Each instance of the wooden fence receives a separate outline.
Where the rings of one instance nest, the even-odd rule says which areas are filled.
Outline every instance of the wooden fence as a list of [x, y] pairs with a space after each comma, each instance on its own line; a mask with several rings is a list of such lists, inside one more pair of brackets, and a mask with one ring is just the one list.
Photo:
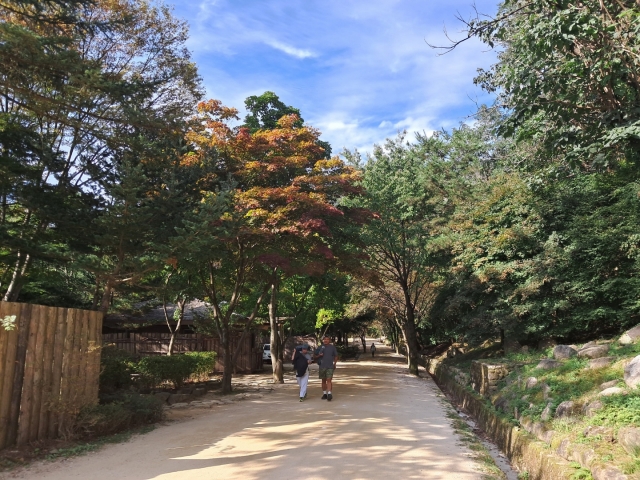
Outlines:
[[[119, 332], [121, 333], [107, 333], [103, 334], [103, 340], [104, 344], [115, 344], [118, 349], [125, 350], [134, 355], [139, 356], [167, 355], [171, 335], [167, 333], [150, 332], [146, 333], [131, 332], [127, 333]], [[173, 353], [199, 352], [202, 351], [217, 351], [214, 347], [215, 342], [213, 338], [204, 336], [201, 334], [177, 334], [174, 342]]]
[[15, 444], [21, 446], [33, 441], [54, 438], [68, 433], [80, 408], [97, 402], [100, 367], [102, 312], [7, 302], [0, 302], [0, 319], [15, 316], [14, 329], [8, 331], [0, 325], [0, 449]]
[[[102, 335], [104, 344], [114, 344], [118, 348], [139, 356], [167, 355], [170, 338], [170, 333], [148, 332], [142, 333], [130, 332], [128, 333], [111, 333]], [[213, 351], [217, 352], [215, 372], [223, 372], [222, 354], [219, 338], [193, 333], [191, 334], [178, 334], [175, 339], [173, 353], [179, 353], [203, 351]], [[256, 338], [250, 335], [245, 335], [235, 366], [235, 373], [254, 373], [263, 370], [262, 351], [260, 346], [256, 344]], [[231, 345], [234, 352], [239, 340], [240, 336], [232, 336]]]

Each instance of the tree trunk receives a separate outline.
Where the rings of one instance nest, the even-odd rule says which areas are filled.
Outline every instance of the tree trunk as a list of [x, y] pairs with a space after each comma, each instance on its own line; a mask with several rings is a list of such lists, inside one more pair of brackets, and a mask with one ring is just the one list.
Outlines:
[[172, 332], [169, 324], [169, 328], [171, 333], [169, 345], [168, 350], [168, 356], [171, 356], [173, 352], [173, 348], [176, 336], [179, 332], [181, 325], [181, 323], [184, 317], [184, 310], [186, 303], [186, 299], [178, 300], [179, 315], [175, 329], [174, 328]]
[[418, 344], [414, 317], [412, 313], [408, 312], [408, 318], [400, 326], [400, 327], [404, 340], [407, 352], [406, 352], [409, 371], [410, 374], [418, 376], [419, 374], [419, 344]]
[[230, 341], [230, 329], [228, 325], [224, 326], [226, 331], [221, 338], [221, 344], [223, 352], [223, 373], [221, 389], [223, 394], [230, 393], [232, 390], [232, 383], [233, 365]]
[[366, 353], [366, 347], [367, 349], [366, 343], [366, 339], [364, 335], [361, 335], [360, 338], [362, 343], [363, 349], [363, 353]]
[[272, 367], [273, 379], [274, 383], [284, 383], [283, 360], [283, 353], [282, 337], [280, 333], [280, 329], [277, 322], [277, 302], [278, 280], [277, 270], [274, 270], [271, 285], [271, 293], [268, 307], [270, 324], [270, 343]]
[[113, 279], [109, 278], [106, 283], [103, 293], [101, 302], [100, 311], [106, 314], [110, 308], [111, 300], [111, 294], [115, 283]]
[[3, 298], [3, 301], [9, 301], [14, 302], [18, 299], [23, 283], [24, 276], [31, 260], [30, 255], [19, 251], [14, 268], [11, 280]]

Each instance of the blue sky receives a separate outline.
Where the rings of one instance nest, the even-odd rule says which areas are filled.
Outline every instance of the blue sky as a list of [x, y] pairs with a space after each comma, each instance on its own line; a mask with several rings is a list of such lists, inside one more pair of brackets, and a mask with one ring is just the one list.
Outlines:
[[[188, 44], [204, 80], [208, 96], [222, 100], [224, 104], [238, 108], [244, 117], [243, 102], [247, 96], [274, 90], [286, 104], [299, 108], [306, 123], [319, 128], [336, 153], [345, 148], [371, 151], [372, 146], [396, 135], [399, 130], [426, 132], [456, 126], [477, 108], [475, 102], [491, 104], [491, 98], [472, 84], [478, 67], [487, 67], [495, 62], [495, 54], [477, 41], [466, 42], [452, 53], [440, 56], [425, 43], [445, 44], [444, 25], [453, 37], [462, 29], [455, 17], [457, 12], [467, 19], [472, 13], [472, 0], [266, 0], [183, 0], [174, 2], [176, 16], [189, 21], [191, 35]], [[475, 5], [482, 13], [495, 14], [497, 1], [477, 0]]]

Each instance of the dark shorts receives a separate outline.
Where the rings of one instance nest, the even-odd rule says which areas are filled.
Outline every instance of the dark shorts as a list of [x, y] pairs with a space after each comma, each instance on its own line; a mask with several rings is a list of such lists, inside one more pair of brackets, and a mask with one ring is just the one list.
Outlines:
[[329, 368], [325, 369], [326, 368], [320, 368], [319, 371], [319, 378], [322, 379], [331, 379], [333, 376], [333, 368]]

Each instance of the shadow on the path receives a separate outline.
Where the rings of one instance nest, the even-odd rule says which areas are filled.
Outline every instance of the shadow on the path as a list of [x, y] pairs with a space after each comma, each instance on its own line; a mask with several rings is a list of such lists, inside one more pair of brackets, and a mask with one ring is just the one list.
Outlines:
[[[404, 358], [394, 354], [387, 348], [379, 346], [375, 358], [362, 357], [360, 361], [340, 363], [336, 372], [335, 398], [331, 403], [320, 400], [319, 380], [315, 379], [310, 383], [310, 400], [297, 403], [296, 387], [283, 388], [274, 396], [258, 403], [264, 410], [256, 422], [229, 435], [218, 436], [214, 429], [194, 445], [169, 447], [167, 451], [170, 460], [148, 470], [147, 479], [162, 478], [171, 472], [190, 472], [189, 478], [213, 478], [219, 467], [227, 478], [259, 479], [283, 477], [283, 465], [291, 469], [289, 476], [316, 478], [422, 478], [436, 479], [471, 478], [468, 465], [460, 465], [460, 452], [453, 452], [455, 445], [449, 424], [437, 404], [436, 389], [425, 389], [425, 381], [403, 375]], [[392, 366], [398, 373], [388, 371]]]

